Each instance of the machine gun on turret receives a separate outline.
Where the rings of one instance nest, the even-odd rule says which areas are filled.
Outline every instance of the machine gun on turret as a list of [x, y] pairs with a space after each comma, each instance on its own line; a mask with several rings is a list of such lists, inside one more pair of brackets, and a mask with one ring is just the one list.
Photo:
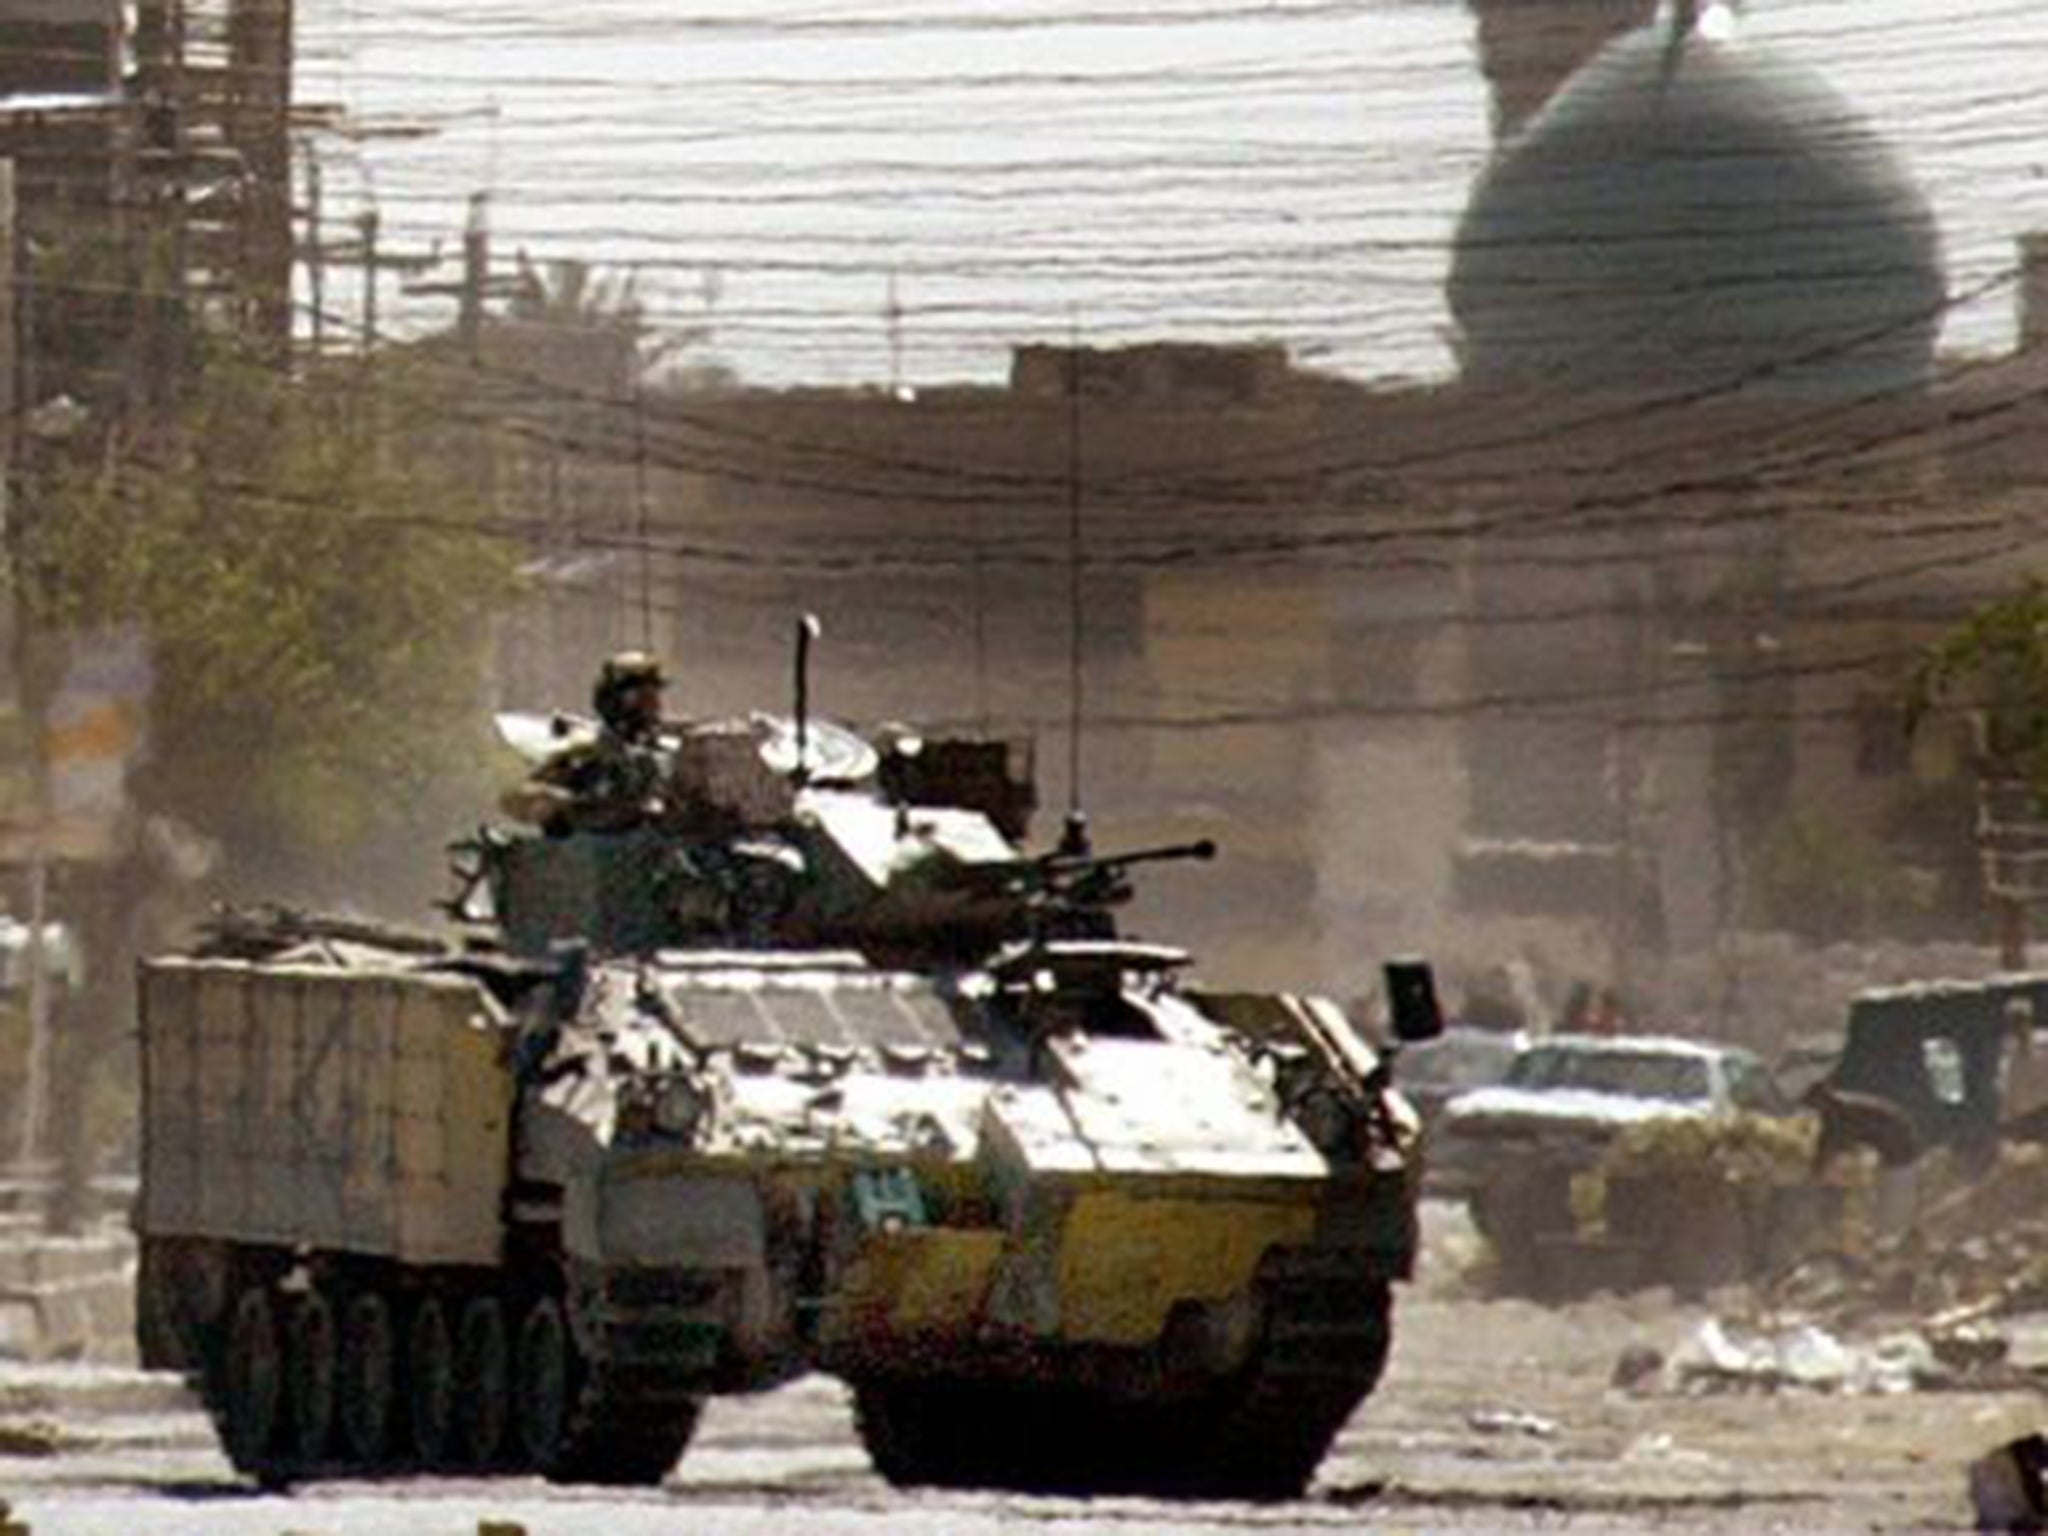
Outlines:
[[1014, 876], [1011, 891], [1044, 922], [1047, 917], [1102, 913], [1129, 900], [1134, 891], [1127, 876], [1133, 868], [1146, 864], [1188, 860], [1210, 861], [1217, 853], [1215, 841], [1203, 838], [1189, 843], [1160, 845], [1111, 854], [1095, 854], [1088, 845], [1085, 829], [1070, 821], [1067, 833], [1054, 851], [1026, 861]]

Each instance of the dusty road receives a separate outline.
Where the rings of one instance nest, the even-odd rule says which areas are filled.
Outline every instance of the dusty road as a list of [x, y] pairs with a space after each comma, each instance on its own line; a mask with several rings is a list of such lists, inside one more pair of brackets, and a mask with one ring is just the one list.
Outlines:
[[869, 1472], [837, 1386], [812, 1380], [760, 1400], [716, 1403], [693, 1449], [662, 1490], [622, 1495], [554, 1490], [532, 1479], [490, 1483], [443, 1480], [317, 1485], [282, 1498], [242, 1488], [219, 1459], [196, 1412], [166, 1403], [123, 1406], [119, 1394], [61, 1420], [72, 1444], [58, 1456], [0, 1458], [0, 1488], [38, 1536], [366, 1536], [370, 1533], [473, 1536], [482, 1518], [518, 1521], [534, 1536], [803, 1532], [826, 1536], [877, 1536], [884, 1531], [976, 1536], [986, 1532], [1169, 1533], [1348, 1530], [1419, 1532], [1802, 1532], [1969, 1529], [1962, 1465], [1981, 1450], [2048, 1422], [2048, 1404], [2022, 1394], [1625, 1396], [1607, 1385], [1617, 1353], [1631, 1341], [1669, 1349], [1706, 1315], [1657, 1295], [1550, 1309], [1465, 1295], [1453, 1277], [1461, 1223], [1432, 1210], [1434, 1272], [1406, 1294], [1388, 1381], [1350, 1425], [1307, 1501], [1271, 1507], [896, 1493]]

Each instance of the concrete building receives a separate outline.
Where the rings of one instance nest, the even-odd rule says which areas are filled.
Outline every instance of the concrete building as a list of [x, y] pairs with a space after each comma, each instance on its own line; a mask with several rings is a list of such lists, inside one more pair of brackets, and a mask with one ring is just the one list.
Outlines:
[[0, 154], [16, 164], [22, 269], [29, 290], [23, 349], [39, 397], [62, 393], [120, 410], [145, 404], [169, 388], [195, 328], [223, 331], [281, 354], [292, 336], [291, 277], [295, 257], [291, 199], [292, 3], [281, 0], [0, 0]]

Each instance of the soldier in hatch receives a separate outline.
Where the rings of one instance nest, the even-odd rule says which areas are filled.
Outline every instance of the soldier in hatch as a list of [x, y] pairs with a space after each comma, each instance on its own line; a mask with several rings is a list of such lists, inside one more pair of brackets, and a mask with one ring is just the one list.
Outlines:
[[621, 831], [661, 817], [671, 754], [661, 732], [663, 675], [658, 662], [646, 652], [626, 651], [605, 660], [593, 692], [593, 705], [601, 726], [595, 738], [566, 747], [535, 770], [524, 783], [504, 796], [505, 812], [558, 836], [577, 831]]

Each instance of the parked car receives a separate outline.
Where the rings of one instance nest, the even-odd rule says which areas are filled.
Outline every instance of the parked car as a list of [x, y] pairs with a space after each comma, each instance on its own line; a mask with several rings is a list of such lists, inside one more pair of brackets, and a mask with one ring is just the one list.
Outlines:
[[1449, 1102], [1460, 1095], [1503, 1082], [1516, 1059], [1527, 1046], [1530, 1038], [1524, 1033], [1454, 1026], [1435, 1040], [1402, 1049], [1396, 1074], [1403, 1093], [1420, 1115], [1425, 1138], [1424, 1189], [1436, 1194], [1427, 1155], [1428, 1141]]
[[1433, 1125], [1452, 1099], [1471, 1090], [1501, 1085], [1518, 1056], [1529, 1046], [1526, 1033], [1453, 1026], [1435, 1040], [1404, 1048], [1399, 1056], [1398, 1077], [1403, 1092], [1420, 1114], [1426, 1127]]
[[1746, 1112], [1781, 1116], [1794, 1110], [1761, 1060], [1745, 1049], [1673, 1037], [1564, 1035], [1533, 1042], [1516, 1057], [1501, 1084], [1457, 1095], [1444, 1107], [1429, 1145], [1431, 1191], [1468, 1199], [1478, 1228], [1508, 1261], [1545, 1236], [1571, 1233], [1570, 1183], [1575, 1175], [1596, 1165], [1620, 1132], [1648, 1122]]

